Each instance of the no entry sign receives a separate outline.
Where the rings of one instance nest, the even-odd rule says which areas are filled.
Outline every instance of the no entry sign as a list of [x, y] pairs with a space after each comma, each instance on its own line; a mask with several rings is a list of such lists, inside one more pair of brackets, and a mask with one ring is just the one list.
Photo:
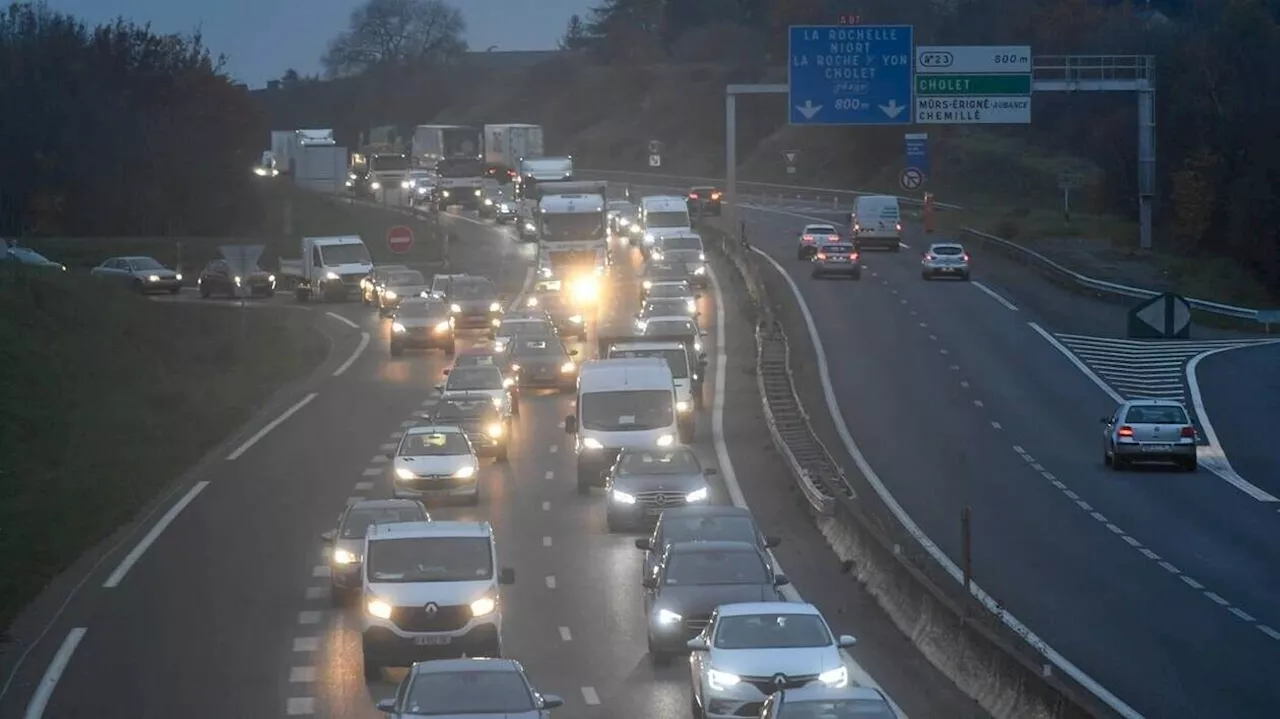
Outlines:
[[390, 251], [397, 254], [404, 254], [410, 251], [414, 241], [412, 229], [406, 226], [394, 226], [387, 231], [387, 245]]

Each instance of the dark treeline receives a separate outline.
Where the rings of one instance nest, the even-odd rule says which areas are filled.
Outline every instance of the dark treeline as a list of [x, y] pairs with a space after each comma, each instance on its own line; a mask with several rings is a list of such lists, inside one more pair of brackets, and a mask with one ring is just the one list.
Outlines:
[[122, 21], [91, 28], [70, 16], [51, 11], [41, 4], [14, 4], [0, 18], [0, 144], [0, 236], [48, 235], [217, 235], [233, 233], [257, 213], [250, 168], [264, 144], [255, 109], [246, 92], [220, 73], [220, 60], [211, 56], [198, 38], [159, 34]]

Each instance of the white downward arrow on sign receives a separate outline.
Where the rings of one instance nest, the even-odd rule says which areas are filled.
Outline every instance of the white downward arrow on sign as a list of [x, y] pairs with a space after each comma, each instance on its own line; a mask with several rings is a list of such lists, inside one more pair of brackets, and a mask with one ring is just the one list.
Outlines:
[[798, 105], [794, 107], [803, 115], [805, 119], [811, 119], [822, 109], [823, 105], [814, 105], [811, 100], [806, 100], [805, 105]]
[[880, 105], [879, 107], [890, 119], [894, 119], [906, 109], [906, 105], [898, 105], [896, 99], [891, 99], [887, 105]]

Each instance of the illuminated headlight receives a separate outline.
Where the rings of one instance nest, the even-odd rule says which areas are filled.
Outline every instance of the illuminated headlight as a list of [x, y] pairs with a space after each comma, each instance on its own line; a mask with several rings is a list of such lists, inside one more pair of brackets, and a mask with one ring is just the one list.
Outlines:
[[454, 313], [459, 313], [463, 310], [459, 304], [450, 304], [450, 311]]
[[356, 175], [355, 173], [349, 173], [348, 175], [348, 179], [351, 180], [355, 180], [357, 176]]
[[503, 388], [509, 388], [515, 385], [515, 380], [512, 378], [503, 378]]
[[699, 260], [702, 261], [706, 261], [706, 257], [705, 252], [700, 252], [699, 255]]
[[651, 233], [645, 233], [644, 238], [644, 244], [653, 244], [655, 240], [655, 236]]
[[401, 188], [404, 189], [409, 189], [413, 187], [413, 183], [409, 181], [402, 181], [401, 184]]
[[[183, 276], [180, 272], [175, 275], [175, 279], [178, 281], [182, 281], [183, 280]], [[65, 271], [65, 266], [64, 269]]]
[[474, 195], [478, 197], [481, 196], [482, 192], [481, 190], [477, 189], [474, 191]]
[[496, 398], [492, 399], [493, 406], [497, 409], [503, 409], [503, 400]]
[[489, 306], [489, 312], [497, 312], [501, 311], [501, 305], [497, 302], [492, 302]]
[[551, 277], [553, 273], [551, 267], [543, 267], [539, 269], [539, 274], [544, 277]]
[[277, 280], [276, 275], [272, 274], [268, 276], [268, 281], [274, 285]]
[[696, 305], [696, 301], [691, 299], [687, 301], [687, 308], [690, 313], [694, 313], [697, 309]]
[[428, 192], [428, 188], [424, 186], [416, 187], [416, 193], [420, 195], [424, 195]]
[[475, 473], [475, 467], [470, 465], [460, 468], [451, 475], [455, 478], [464, 479], [473, 477]]
[[657, 439], [656, 443], [658, 447], [665, 447], [670, 446], [674, 443], [675, 439], [673, 435], [667, 434], [661, 436]]
[[339, 280], [340, 276], [335, 272], [330, 271], [326, 273], [325, 278], [328, 280]]
[[492, 199], [488, 198], [485, 198], [484, 203], [487, 206], [491, 206], [494, 204]]
[[491, 321], [491, 325], [496, 328], [500, 326], [502, 321], [498, 318], [493, 318]]
[[235, 285], [238, 287], [242, 285], [242, 278], [239, 276], [235, 276], [233, 279]]
[[678, 623], [682, 620], [682, 615], [679, 614], [666, 609], [660, 609], [657, 614], [657, 623], [664, 625], [670, 625]]
[[629, 230], [633, 234], [638, 234], [641, 232], [641, 228], [639, 224], [631, 224]]
[[525, 231], [530, 232], [536, 232], [536, 227], [532, 222], [527, 222], [524, 226]]
[[561, 373], [573, 373], [576, 369], [576, 365], [572, 361], [563, 363], [560, 369]]
[[335, 564], [346, 565], [355, 563], [358, 561], [358, 557], [349, 551], [344, 549], [336, 549], [333, 554], [333, 560]]
[[402, 323], [398, 322], [394, 322], [392, 325], [392, 331], [396, 333], [402, 333], [406, 332], [406, 327]]
[[450, 196], [450, 192], [447, 190], [442, 190], [442, 196], [446, 198]]
[[157, 275], [148, 275], [148, 281], [151, 282], [156, 282], [160, 281], [160, 277]]
[[638, 499], [633, 495], [616, 489], [612, 491], [611, 498], [613, 501], [621, 504], [635, 504]]
[[512, 363], [510, 367], [510, 368], [513, 372], [517, 372], [520, 371], [521, 367], [522, 366], [517, 363]]
[[584, 279], [574, 283], [572, 290], [573, 299], [582, 302], [594, 301], [598, 296], [598, 283], [593, 279]]
[[380, 182], [376, 181], [374, 181], [370, 184], [370, 188], [374, 190], [378, 190], [382, 187]]
[[629, 219], [625, 218], [619, 218], [619, 225], [622, 227], [629, 227], [631, 223]]
[[381, 619], [390, 619], [392, 612], [392, 607], [387, 603], [379, 599], [373, 599], [368, 602], [366, 609], [371, 616]]
[[582, 446], [586, 449], [590, 449], [594, 450], [599, 449], [603, 449], [602, 443], [595, 439], [590, 437], [582, 439]]
[[393, 291], [388, 289], [384, 293], [384, 298], [390, 300], [395, 299], [399, 296]]
[[664, 259], [664, 255], [661, 250], [654, 249], [651, 253], [652, 259], [660, 261]]
[[416, 478], [416, 474], [412, 471], [404, 468], [397, 468], [395, 471], [397, 478], [404, 480], [411, 480]]
[[677, 412], [688, 412], [690, 408], [689, 403], [685, 401], [677, 401], [676, 406]]
[[695, 269], [694, 274], [697, 275], [706, 275], [706, 266], [700, 266]]
[[742, 678], [737, 675], [713, 669], [709, 669], [707, 677], [709, 687], [714, 690], [719, 691], [724, 691], [740, 683]]
[[847, 686], [849, 681], [848, 672], [847, 667], [841, 666], [841, 667], [821, 673], [818, 678], [820, 682], [829, 687], [840, 688]]
[[538, 299], [535, 297], [529, 297], [526, 302], [526, 306], [531, 307], [536, 307], [538, 304]]
[[648, 280], [644, 280], [642, 284], [642, 287], [647, 290], [652, 288], [653, 282]]
[[448, 321], [442, 321], [435, 326], [434, 329], [437, 332], [444, 332], [448, 331], [451, 327], [451, 323]]
[[512, 207], [506, 203], [501, 203], [498, 207], [499, 211], [504, 212], [510, 212]]
[[686, 495], [685, 500], [686, 502], [693, 503], [699, 502], [707, 500], [710, 491], [705, 487], [694, 491]]
[[575, 315], [568, 318], [568, 321], [573, 324], [581, 324], [584, 322], [584, 318], [580, 315]]
[[352, 180], [347, 180], [346, 183], [345, 183], [347, 187], [353, 187], [354, 184]]
[[702, 342], [694, 340], [696, 341], [693, 344], [694, 350], [697, 352], [701, 352], [703, 348]]
[[635, 325], [638, 330], [642, 332], [646, 329], [647, 325], [647, 321], [643, 319], [636, 319]]
[[259, 176], [267, 176], [267, 169], [260, 167], [254, 167], [254, 173]]
[[496, 608], [496, 604], [495, 600], [489, 597], [483, 597], [470, 603], [470, 608], [474, 617], [479, 617], [487, 615], [493, 612]]
[[494, 423], [489, 425], [486, 431], [491, 438], [498, 438], [502, 437], [504, 433], [504, 429], [502, 425], [498, 423]]

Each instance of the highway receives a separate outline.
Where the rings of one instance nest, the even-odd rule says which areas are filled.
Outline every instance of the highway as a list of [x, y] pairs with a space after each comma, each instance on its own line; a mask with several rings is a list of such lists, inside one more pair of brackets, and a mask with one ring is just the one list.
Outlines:
[[[404, 670], [388, 670], [382, 682], [364, 683], [356, 615], [329, 605], [324, 551], [319, 538], [350, 498], [386, 496], [390, 481], [383, 454], [431, 399], [448, 361], [438, 352], [388, 357], [388, 323], [357, 303], [309, 306], [310, 317], [335, 338], [332, 358], [293, 399], [250, 426], [211, 461], [194, 469], [177, 492], [90, 571], [0, 696], [0, 717], [66, 717], [115, 715], [151, 718], [179, 713], [192, 719], [239, 717], [375, 717], [374, 701], [391, 695]], [[679, 665], [654, 670], [647, 658], [635, 535], [607, 534], [600, 496], [578, 497], [573, 484], [573, 452], [560, 423], [572, 404], [567, 396], [548, 394], [523, 400], [508, 465], [482, 464], [483, 501], [479, 507], [430, 507], [434, 518], [487, 519], [495, 528], [501, 565], [515, 567], [518, 581], [506, 592], [504, 638], [508, 655], [524, 661], [538, 690], [564, 696], [567, 704], [555, 716], [647, 719], [688, 715], [688, 670]], [[835, 631], [860, 637], [851, 656], [882, 684], [909, 717], [980, 717], [985, 715], [919, 655], [851, 578], [839, 575], [837, 561], [798, 509], [790, 477], [769, 445], [751, 375], [750, 329], [734, 309], [709, 292], [700, 301], [712, 359], [709, 386], [716, 386], [721, 427], [713, 427], [711, 410], [701, 416], [696, 447], [705, 465], [721, 468], [718, 501], [746, 497], [766, 531], [785, 537], [776, 555], [801, 595], [824, 610]], [[532, 248], [512, 242], [508, 229], [453, 216], [446, 220], [457, 235], [454, 270], [490, 274], [513, 297], [525, 281]], [[637, 257], [629, 256], [608, 304], [613, 312], [631, 313]], [[572, 346], [591, 357], [595, 339]]]
[[[1212, 418], [1214, 433], [1232, 464], [1239, 473], [1268, 492], [1280, 497], [1280, 458], [1276, 451], [1276, 437], [1280, 422], [1280, 339], [1273, 344], [1222, 351], [1203, 358], [1194, 370], [1208, 415]], [[1277, 507], [1277, 520], [1280, 520], [1280, 507]]]

